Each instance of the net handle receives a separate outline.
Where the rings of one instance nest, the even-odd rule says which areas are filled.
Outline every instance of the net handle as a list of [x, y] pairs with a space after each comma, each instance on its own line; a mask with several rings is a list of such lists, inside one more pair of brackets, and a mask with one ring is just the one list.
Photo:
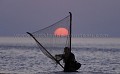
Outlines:
[[56, 62], [57, 63], [64, 69], [64, 68], [57, 59], [52, 56], [41, 43], [38, 41], [37, 40], [31, 33], [27, 32], [25, 33], [29, 34], [41, 47], [53, 58]]

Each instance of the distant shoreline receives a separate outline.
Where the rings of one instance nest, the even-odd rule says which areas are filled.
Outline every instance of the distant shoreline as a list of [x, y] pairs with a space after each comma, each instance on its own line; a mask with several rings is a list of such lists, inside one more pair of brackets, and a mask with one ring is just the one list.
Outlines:
[[[72, 38], [120, 38], [120, 37], [110, 36], [107, 34], [74, 34], [73, 33]], [[14, 35], [0, 35], [0, 37], [31, 37], [29, 35], [25, 34], [18, 34]], [[50, 36], [55, 37], [57, 36], [53, 35], [47, 35], [49, 34], [43, 36], [48, 37], [52, 37]], [[41, 34], [40, 36], [42, 36]], [[59, 35], [58, 37], [60, 37]]]

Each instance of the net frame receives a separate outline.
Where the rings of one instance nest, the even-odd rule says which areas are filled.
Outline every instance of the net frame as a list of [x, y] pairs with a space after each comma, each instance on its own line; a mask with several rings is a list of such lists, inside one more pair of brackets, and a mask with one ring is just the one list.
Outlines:
[[[46, 49], [46, 47], [45, 48], [43, 44], [41, 44], [41, 42], [36, 38], [41, 36], [44, 37], [45, 35], [48, 35], [44, 33], [44, 30], [48, 29], [49, 27], [51, 27], [57, 24], [57, 23], [60, 23], [62, 21], [64, 22], [63, 20], [67, 18], [69, 18], [69, 27], [67, 29], [69, 30], [69, 34], [67, 36], [62, 36], [62, 38], [66, 38], [67, 40], [66, 40], [66, 45], [69, 45], [67, 47], [69, 47], [71, 49], [71, 38], [72, 36], [71, 36], [71, 33], [72, 33], [72, 15], [71, 12], [69, 12], [70, 15], [67, 16], [68, 16], [61, 20], [57, 22], [54, 24], [44, 28], [43, 29], [39, 30], [32, 33], [27, 32], [36, 42], [40, 49], [42, 47], [41, 51], [48, 57], [56, 62], [57, 63], [63, 68], [64, 68], [63, 65], [60, 64], [60, 62], [51, 53], [49, 53], [49, 51]], [[55, 37], [58, 37], [58, 38], [61, 37], [61, 36], [55, 36]], [[40, 35], [38, 34], [40, 32]], [[43, 33], [41, 33], [43, 31]], [[50, 35], [50, 33], [48, 33]], [[35, 35], [37, 35], [35, 36]], [[64, 26], [65, 27], [65, 26]], [[37, 34], [36, 34], [37, 33]], [[51, 34], [52, 35], [52, 34]]]

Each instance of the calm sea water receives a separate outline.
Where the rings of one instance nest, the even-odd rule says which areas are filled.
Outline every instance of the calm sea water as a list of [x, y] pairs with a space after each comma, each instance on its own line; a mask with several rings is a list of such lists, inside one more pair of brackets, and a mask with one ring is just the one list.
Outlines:
[[[48, 72], [57, 71], [61, 71], [63, 70], [58, 64], [56, 67], [56, 65], [52, 60], [48, 58], [37, 48], [35, 43], [31, 38], [25, 37], [0, 37], [0, 73], [37, 73]], [[81, 68], [77, 71], [86, 72], [94, 72], [105, 73], [120, 74], [120, 39], [118, 38], [73, 38], [72, 41], [72, 48], [73, 46], [72, 52], [75, 54], [77, 61], [81, 63], [82, 64]]]

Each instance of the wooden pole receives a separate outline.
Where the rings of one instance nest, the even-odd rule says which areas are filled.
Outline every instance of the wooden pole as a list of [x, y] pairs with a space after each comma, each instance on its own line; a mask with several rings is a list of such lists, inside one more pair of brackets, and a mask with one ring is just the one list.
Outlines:
[[70, 50], [72, 45], [71, 43], [72, 33], [72, 14], [73, 13], [69, 12], [70, 16]]
[[52, 58], [61, 66], [64, 70], [64, 68], [57, 59], [52, 56], [41, 43], [38, 41], [37, 40], [31, 33], [27, 32], [27, 34], [28, 34], [41, 46]]

